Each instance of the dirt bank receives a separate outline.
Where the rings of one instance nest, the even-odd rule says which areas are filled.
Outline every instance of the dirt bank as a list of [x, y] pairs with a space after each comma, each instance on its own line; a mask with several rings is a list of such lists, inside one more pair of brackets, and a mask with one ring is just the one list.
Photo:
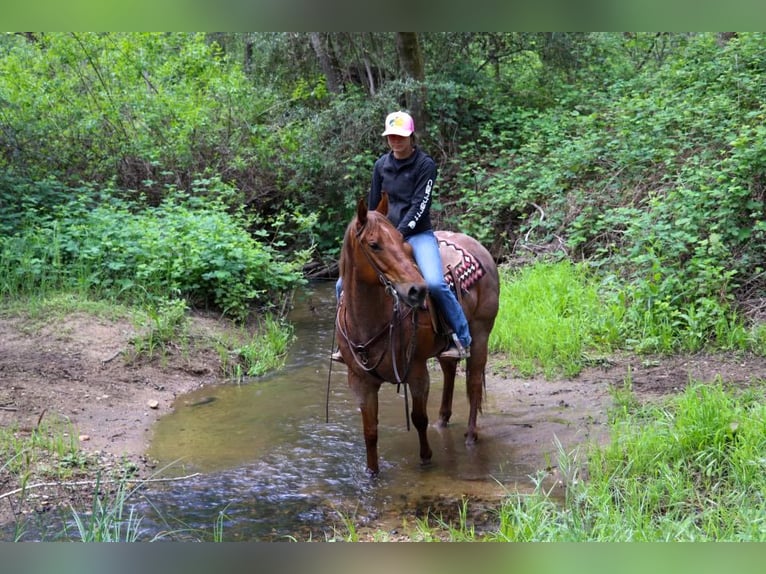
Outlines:
[[[4, 468], [0, 473], [0, 523], [5, 524], [24, 514], [50, 511], [71, 504], [80, 509], [89, 508], [93, 490], [92, 485], [76, 483], [126, 472], [139, 478], [152, 475], [154, 464], [144, 456], [154, 422], [172, 409], [176, 397], [202, 386], [219, 384], [219, 357], [207, 347], [194, 348], [194, 341], [204, 341], [204, 335], [222, 329], [215, 320], [197, 316], [192, 323], [190, 348], [157, 349], [152, 359], [130, 360], [132, 339], [137, 333], [128, 321], [113, 321], [77, 314], [60, 321], [40, 326], [18, 318], [0, 320], [0, 425], [16, 430], [17, 437], [29, 437], [35, 429], [52, 429], [52, 436], [64, 436], [80, 445], [83, 455], [72, 467], [66, 481], [51, 480], [50, 473], [33, 471], [27, 482], [27, 494], [9, 494], [21, 486], [15, 476]], [[43, 470], [61, 462], [40, 460], [36, 467]], [[15, 453], [3, 453], [1, 467]], [[62, 483], [43, 487], [35, 485], [51, 482]]]

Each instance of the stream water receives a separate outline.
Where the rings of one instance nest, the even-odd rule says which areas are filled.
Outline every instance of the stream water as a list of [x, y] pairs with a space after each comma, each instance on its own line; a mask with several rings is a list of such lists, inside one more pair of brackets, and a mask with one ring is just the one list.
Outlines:
[[[493, 503], [509, 490], [529, 488], [535, 469], [514, 461], [514, 446], [508, 435], [519, 431], [509, 413], [497, 406], [503, 403], [502, 389], [490, 390], [480, 420], [481, 441], [469, 450], [463, 443], [467, 406], [459, 371], [451, 425], [446, 429], [428, 428], [434, 461], [426, 467], [420, 465], [416, 430], [407, 431], [403, 395], [397, 394], [395, 385], [385, 385], [380, 391], [380, 475], [372, 480], [366, 474], [361, 418], [347, 387], [345, 367], [328, 361], [333, 340], [334, 286], [331, 282], [315, 284], [296, 299], [290, 318], [296, 334], [285, 368], [266, 377], [206, 389], [178, 398], [173, 413], [160, 420], [155, 429], [149, 455], [158, 460], [166, 475], [194, 477], [176, 482], [158, 483], [147, 490], [142, 528], [157, 531], [182, 529], [211, 531], [219, 515], [224, 514], [223, 530], [226, 540], [327, 539], [345, 520], [391, 529], [401, 526], [403, 516], [425, 516], [426, 512], [449, 519], [457, 517], [464, 499]], [[433, 360], [429, 417], [434, 420], [441, 389], [439, 365]], [[478, 505], [474, 512], [491, 512]]]

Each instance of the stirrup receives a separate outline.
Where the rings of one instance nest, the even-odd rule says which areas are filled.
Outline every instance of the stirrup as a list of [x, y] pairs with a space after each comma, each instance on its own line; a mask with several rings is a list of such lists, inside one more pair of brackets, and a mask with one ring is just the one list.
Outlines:
[[439, 354], [439, 358], [459, 359], [465, 359], [470, 357], [470, 347], [463, 346], [454, 331], [452, 334], [452, 342], [446, 350]]
[[470, 348], [464, 347], [458, 347], [454, 345], [450, 345], [447, 349], [439, 354], [439, 358], [454, 359], [466, 359], [470, 357]]
[[333, 353], [332, 352], [331, 359], [332, 361], [340, 363], [345, 364], [345, 362], [341, 353], [339, 350], [338, 350]]

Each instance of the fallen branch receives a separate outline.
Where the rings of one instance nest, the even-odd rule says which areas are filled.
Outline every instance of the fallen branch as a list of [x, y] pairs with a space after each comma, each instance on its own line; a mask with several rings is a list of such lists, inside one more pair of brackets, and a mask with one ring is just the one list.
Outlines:
[[[545, 218], [545, 212], [540, 206], [533, 202], [530, 202], [531, 205], [536, 208], [536, 209], [540, 214], [540, 219], [538, 223], [542, 223]], [[534, 229], [536, 227], [534, 226], [529, 229], [524, 238], [525, 242], [529, 240], [529, 236]]]
[[122, 350], [118, 350], [118, 351], [109, 357], [103, 360], [102, 359], [102, 364], [106, 364], [112, 361], [121, 355], [123, 352]]
[[147, 479], [112, 479], [86, 480], [70, 482], [58, 482], [36, 483], [12, 490], [8, 492], [0, 494], [0, 500], [14, 495], [27, 490], [47, 487], [60, 486], [69, 487], [94, 485], [107, 483], [130, 482], [150, 483], [163, 482], [171, 482], [187, 480], [199, 476], [199, 472], [180, 477]]

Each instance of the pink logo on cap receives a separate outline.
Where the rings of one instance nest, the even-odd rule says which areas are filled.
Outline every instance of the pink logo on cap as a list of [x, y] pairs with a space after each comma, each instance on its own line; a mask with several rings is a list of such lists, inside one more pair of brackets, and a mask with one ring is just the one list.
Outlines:
[[414, 131], [414, 119], [408, 114], [402, 111], [398, 111], [389, 114], [386, 118], [385, 123], [385, 130], [382, 135], [384, 136], [391, 135], [397, 135], [407, 137], [411, 135]]

